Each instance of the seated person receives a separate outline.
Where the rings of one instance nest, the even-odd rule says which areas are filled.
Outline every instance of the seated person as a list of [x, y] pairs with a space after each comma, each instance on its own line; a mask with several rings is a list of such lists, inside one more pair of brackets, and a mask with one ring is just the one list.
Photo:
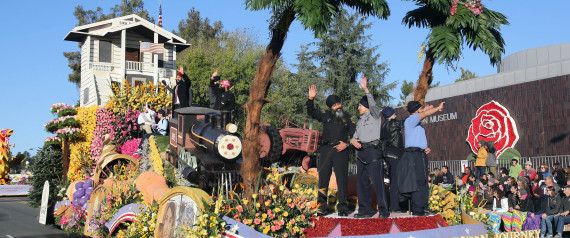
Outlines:
[[494, 233], [500, 233], [501, 218], [502, 214], [503, 213], [508, 212], [509, 209], [508, 204], [508, 198], [506, 197], [505, 196], [503, 191], [497, 187], [494, 187], [492, 190], [493, 199], [492, 202], [492, 212], [488, 214], [489, 220], [490, 221], [492, 222], [491, 229]]
[[558, 214], [554, 217], [556, 229], [556, 238], [562, 237], [562, 233], [564, 232], [564, 227], [566, 224], [570, 224], [570, 185], [565, 185], [563, 191], [563, 195], [564, 193], [565, 197], [561, 198], [561, 206]]
[[[158, 116], [159, 120], [158, 124], [152, 125], [155, 130], [155, 132], [143, 135], [143, 136], [139, 144], [139, 150], [141, 150], [144, 142], [147, 139], [151, 136], [160, 135], [164, 136], [168, 135], [168, 121], [165, 117], [165, 111], [161, 109], [161, 110], [158, 111]], [[136, 151], [139, 152], [141, 151]]]
[[502, 218], [504, 226], [506, 232], [513, 232], [511, 231], [521, 232], [523, 223], [526, 220], [527, 214], [526, 212], [520, 210], [521, 205], [522, 201], [521, 198], [527, 196], [526, 190], [522, 189], [520, 190], [515, 186], [511, 186], [511, 193], [508, 198], [508, 212], [503, 213]]
[[540, 237], [545, 237], [543, 236], [547, 235], [552, 238], [554, 232], [553, 229], [553, 222], [560, 209], [561, 202], [561, 198], [558, 194], [557, 195], [553, 186], [549, 186], [547, 189], [547, 201], [545, 207], [545, 212], [542, 216], [541, 223]]
[[145, 131], [148, 135], [149, 134], [153, 132], [151, 127], [155, 122], [155, 112], [151, 109], [149, 108], [148, 104], [147, 104], [139, 115], [137, 120], [137, 124], [140, 126], [141, 130]]

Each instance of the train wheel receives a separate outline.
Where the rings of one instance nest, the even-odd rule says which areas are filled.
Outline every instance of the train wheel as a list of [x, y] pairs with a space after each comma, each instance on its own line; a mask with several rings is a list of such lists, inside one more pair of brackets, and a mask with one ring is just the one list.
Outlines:
[[260, 159], [262, 159], [262, 162], [272, 163], [277, 161], [281, 157], [283, 146], [282, 138], [279, 132], [276, 128], [269, 126], [262, 126], [264, 133], [260, 133]]

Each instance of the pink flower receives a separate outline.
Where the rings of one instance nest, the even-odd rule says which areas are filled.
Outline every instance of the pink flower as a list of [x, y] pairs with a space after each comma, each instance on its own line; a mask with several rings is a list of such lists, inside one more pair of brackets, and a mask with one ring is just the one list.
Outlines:
[[274, 231], [272, 232], [276, 231], [276, 226], [271, 226], [271, 231]]
[[243, 207], [240, 205], [239, 205], [235, 208], [239, 211], [237, 212], [243, 212]]
[[293, 219], [291, 219], [290, 222], [291, 224], [295, 224], [295, 220]]
[[256, 212], [255, 217], [259, 217], [259, 215], [261, 214], [257, 213]]
[[257, 218], [254, 220], [254, 224], [255, 224], [259, 225], [261, 222], [261, 220]]
[[68, 223], [69, 219], [64, 216], [63, 215], [60, 221], [60, 225], [62, 226]]
[[280, 225], [284, 225], [285, 224], [284, 220], [281, 220], [277, 223]]
[[305, 219], [305, 215], [303, 213], [301, 216], [302, 221], [303, 220]]

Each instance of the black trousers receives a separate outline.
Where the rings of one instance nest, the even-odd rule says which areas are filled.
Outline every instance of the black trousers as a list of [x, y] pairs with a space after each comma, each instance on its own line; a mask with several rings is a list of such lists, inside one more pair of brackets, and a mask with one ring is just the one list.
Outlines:
[[395, 211], [400, 211], [401, 209], [400, 204], [400, 200], [404, 199], [400, 199], [400, 195], [398, 183], [398, 174], [397, 169], [400, 159], [396, 159], [388, 158], [385, 157], [384, 159], [389, 166], [390, 176], [390, 210]]
[[319, 189], [320, 191], [318, 197], [319, 210], [326, 212], [328, 187], [333, 169], [335, 173], [338, 188], [337, 197], [338, 201], [337, 210], [339, 212], [348, 212], [347, 196], [348, 178], [348, 152], [346, 149], [339, 152], [331, 146], [327, 145], [323, 145], [320, 149], [320, 155], [318, 159], [318, 165]]
[[358, 205], [359, 207], [358, 214], [374, 214], [376, 210], [372, 208], [371, 202], [371, 183], [376, 194], [376, 198], [378, 206], [378, 211], [380, 215], [389, 216], [389, 212], [387, 207], [384, 183], [384, 177], [382, 155], [380, 150], [371, 148], [368, 148], [357, 152], [358, 159], [357, 160], [357, 187]]
[[[402, 195], [406, 197], [410, 197], [411, 203], [411, 211], [415, 213], [423, 213], [428, 207], [429, 186], [427, 181], [428, 165], [427, 155], [422, 151], [414, 152], [405, 151], [402, 156], [402, 160], [400, 162], [398, 171], [407, 171], [399, 175], [400, 181], [404, 180], [405, 182], [399, 184], [401, 190], [404, 183], [406, 189], [401, 191], [410, 191]], [[414, 181], [406, 181], [402, 176], [410, 178]], [[413, 172], [413, 175], [409, 174]]]

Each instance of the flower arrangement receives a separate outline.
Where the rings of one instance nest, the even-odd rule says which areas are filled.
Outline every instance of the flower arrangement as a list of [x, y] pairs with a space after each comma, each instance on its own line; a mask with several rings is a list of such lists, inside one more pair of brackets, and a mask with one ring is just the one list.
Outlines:
[[56, 135], [62, 139], [66, 139], [67, 138], [73, 140], [79, 137], [79, 128], [70, 127], [66, 127], [56, 131]]
[[61, 146], [61, 139], [58, 137], [52, 136], [54, 137], [49, 137], [44, 140], [44, 143], [46, 146], [55, 145]]
[[52, 133], [60, 129], [67, 127], [72, 127], [76, 128], [80, 126], [80, 123], [77, 121], [75, 116], [63, 116], [48, 122], [49, 123], [44, 124], [44, 126], [48, 132], [52, 132]]
[[87, 210], [80, 206], [70, 205], [71, 212], [65, 214], [70, 214], [70, 217], [66, 217], [66, 215], [56, 216], [56, 223], [64, 230], [67, 235], [74, 234], [83, 234], [82, 230], [85, 223], [86, 219]]
[[157, 88], [151, 81], [143, 85], [139, 85], [133, 88], [127, 80], [123, 80], [122, 84], [112, 84], [112, 89], [114, 94], [110, 96], [109, 100], [106, 105], [106, 108], [114, 112], [125, 111], [123, 110], [129, 109], [142, 110], [146, 102], [156, 108], [165, 108], [171, 106], [171, 96], [166, 89], [164, 85], [159, 84]]
[[262, 183], [266, 184], [259, 189], [260, 182], [254, 190], [259, 192], [252, 194], [251, 199], [246, 198], [234, 192], [231, 199], [226, 200], [228, 215], [237, 221], [241, 222], [265, 234], [276, 237], [295, 237], [304, 234], [305, 229], [312, 227], [314, 223], [312, 219], [316, 216], [317, 208], [317, 196], [318, 192], [315, 187], [310, 187], [296, 183], [294, 175], [291, 181], [291, 188], [287, 187], [288, 182], [281, 179], [276, 169], [273, 170]]
[[50, 106], [50, 111], [55, 114], [57, 114], [56, 112], [61, 108], [69, 106], [67, 104], [63, 103], [57, 103]]
[[154, 136], [149, 137], [149, 141], [150, 153], [149, 158], [151, 161], [153, 171], [160, 175], [164, 175], [164, 170], [163, 166], [164, 166], [163, 162], [158, 150]]
[[58, 109], [56, 109], [58, 110], [54, 113], [60, 117], [68, 116], [72, 116], [77, 114], [77, 112], [74, 108], [73, 106], [69, 106], [65, 105], [67, 106], [63, 106]]
[[120, 113], [115, 113], [104, 108], [98, 108], [96, 114], [96, 125], [94, 131], [93, 141], [91, 145], [91, 155], [95, 161], [98, 161], [102, 149], [104, 136], [108, 134], [110, 135], [111, 144], [119, 145], [124, 144], [126, 141], [134, 138], [138, 127], [136, 123], [137, 117], [140, 112], [129, 109]]
[[[466, 1], [462, 2], [464, 7], [465, 6], [468, 9], [476, 16], [482, 13], [483, 11], [483, 5], [481, 4], [481, 0], [464, 0]], [[457, 7], [459, 4], [459, 0], [453, 0], [451, 7], [450, 12], [451, 15], [455, 15], [457, 11]]]
[[119, 146], [117, 151], [121, 153], [122, 154], [133, 156], [133, 157], [138, 159], [141, 156], [138, 154], [133, 154], [138, 150], [138, 146], [141, 140], [141, 138], [136, 138], [138, 139], [129, 140], [127, 141], [123, 144]]
[[[202, 200], [204, 207], [202, 214], [198, 216], [194, 226], [185, 227], [181, 227], [181, 232], [184, 237], [194, 238], [209, 237], [217, 237], [221, 238], [221, 232], [231, 229], [225, 224], [227, 223], [223, 220], [223, 216], [228, 212], [224, 208], [224, 199], [223, 194], [221, 189], [219, 189], [218, 196], [211, 200]], [[230, 230], [234, 233], [236, 229], [235, 227]]]
[[119, 238], [135, 237], [146, 238], [150, 238], [154, 237], [154, 233], [157, 216], [158, 210], [159, 208], [158, 203], [154, 202], [151, 206], [147, 204], [147, 208], [143, 212], [137, 213], [135, 217], [135, 221], [129, 225], [125, 231], [119, 229], [117, 236]]
[[459, 200], [456, 195], [449, 191], [449, 188], [445, 189], [436, 185], [430, 187], [431, 192], [428, 203], [428, 208], [432, 211], [436, 212], [441, 215], [445, 219], [448, 224], [460, 224], [461, 220], [459, 210]]
[[79, 133], [80, 135], [78, 139], [70, 143], [70, 161], [68, 173], [68, 179], [72, 182], [85, 179], [89, 175], [92, 173], [92, 167], [94, 163], [90, 153], [91, 146], [97, 118], [96, 117], [96, 112], [99, 107], [97, 106], [92, 106], [88, 107], [76, 107], [77, 113], [76, 119], [81, 125]]

